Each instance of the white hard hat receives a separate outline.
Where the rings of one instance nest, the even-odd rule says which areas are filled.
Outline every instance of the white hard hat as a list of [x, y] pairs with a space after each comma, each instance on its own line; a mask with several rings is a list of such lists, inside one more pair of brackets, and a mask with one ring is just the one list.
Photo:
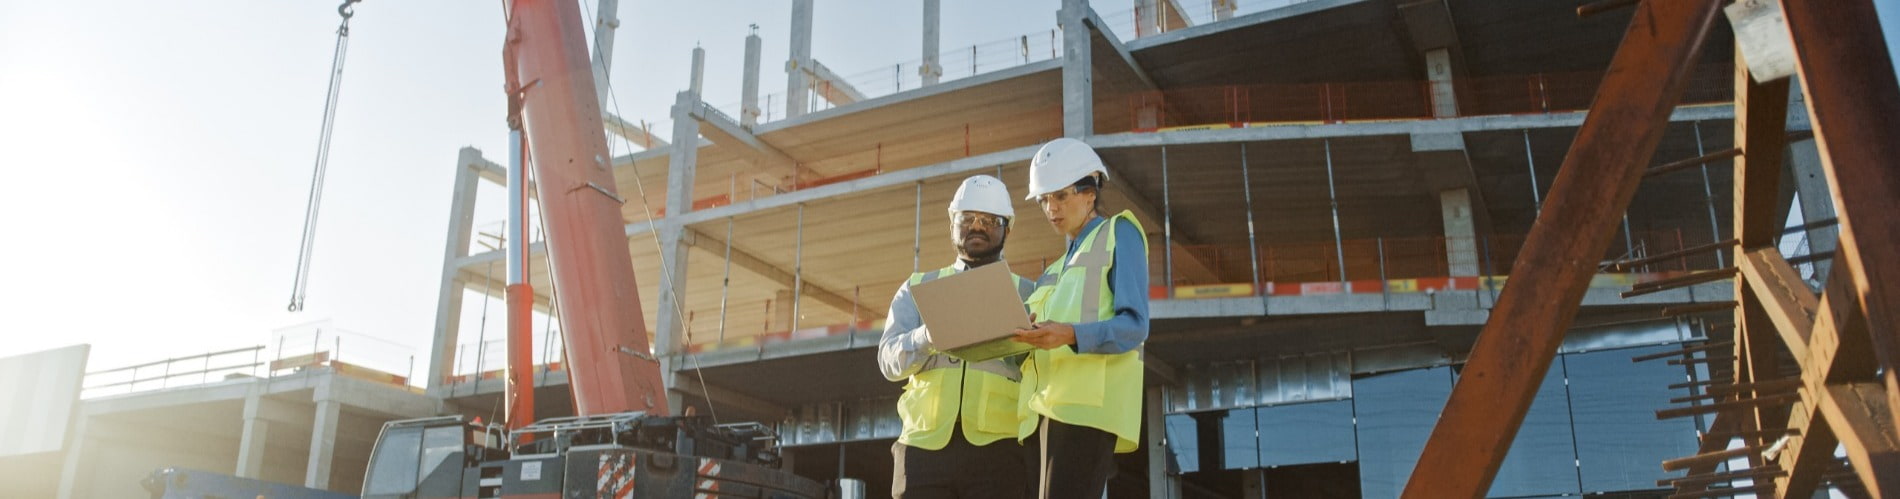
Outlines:
[[986, 175], [975, 175], [964, 180], [948, 206], [949, 215], [954, 218], [962, 211], [973, 211], [1013, 218], [1013, 207], [1006, 188], [999, 179]]
[[1066, 188], [1093, 173], [1100, 172], [1106, 181], [1108, 175], [1105, 165], [1093, 149], [1082, 141], [1071, 138], [1060, 138], [1043, 145], [1034, 156], [1031, 163], [1029, 191], [1025, 199], [1033, 200], [1038, 196]]

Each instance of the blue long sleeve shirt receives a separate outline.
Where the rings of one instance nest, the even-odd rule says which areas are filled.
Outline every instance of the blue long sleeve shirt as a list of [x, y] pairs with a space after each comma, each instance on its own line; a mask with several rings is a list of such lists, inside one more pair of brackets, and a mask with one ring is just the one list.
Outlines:
[[[1081, 353], [1118, 354], [1132, 350], [1145, 341], [1149, 334], [1148, 260], [1141, 233], [1134, 225], [1125, 221], [1119, 221], [1112, 228], [1118, 243], [1112, 256], [1113, 262], [1108, 278], [1114, 316], [1103, 321], [1074, 325], [1077, 351]], [[1107, 219], [1097, 216], [1087, 222], [1079, 234], [1086, 234]], [[1078, 251], [1080, 238], [1070, 240], [1064, 259]]]

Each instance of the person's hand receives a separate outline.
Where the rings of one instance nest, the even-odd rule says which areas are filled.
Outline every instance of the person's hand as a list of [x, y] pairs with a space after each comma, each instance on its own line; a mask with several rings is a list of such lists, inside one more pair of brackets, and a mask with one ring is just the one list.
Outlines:
[[1041, 349], [1051, 349], [1074, 344], [1075, 338], [1073, 326], [1069, 324], [1058, 322], [1037, 322], [1026, 328], [1020, 328], [1014, 331], [1014, 341], [1028, 344]]

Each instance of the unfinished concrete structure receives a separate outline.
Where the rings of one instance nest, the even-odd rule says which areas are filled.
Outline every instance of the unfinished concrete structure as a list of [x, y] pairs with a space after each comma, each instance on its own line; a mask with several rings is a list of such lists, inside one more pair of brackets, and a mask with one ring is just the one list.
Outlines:
[[[700, 55], [663, 128], [608, 115], [628, 245], [674, 401], [729, 421], [776, 421], [791, 469], [817, 479], [862, 479], [873, 498], [887, 495], [898, 386], [876, 374], [874, 348], [891, 293], [912, 272], [945, 266], [954, 258], [939, 214], [964, 176], [990, 173], [1021, 190], [1034, 148], [1055, 137], [1077, 137], [1096, 147], [1113, 170], [1105, 207], [1132, 210], [1149, 230], [1152, 313], [1144, 446], [1121, 459], [1109, 493], [1116, 497], [1393, 497], [1403, 486], [1531, 227], [1631, 14], [1575, 15], [1579, 2], [1140, 0], [1127, 11], [1099, 11], [1082, 0], [1063, 0], [1052, 30], [966, 49], [940, 47], [937, 0], [925, 0], [920, 63], [894, 66], [889, 85], [835, 74], [809, 46], [814, 0], [794, 0], [786, 94], [759, 95], [760, 37], [748, 35], [739, 104], [729, 109], [708, 103]], [[56, 488], [63, 498], [136, 495], [136, 479], [158, 466], [183, 466], [354, 492], [378, 424], [391, 419], [454, 413], [494, 418], [503, 387], [497, 353], [477, 325], [462, 323], [472, 298], [501, 297], [500, 242], [479, 235], [476, 196], [483, 182], [505, 183], [504, 161], [464, 148], [457, 156], [434, 339], [421, 394], [332, 357], [294, 358], [239, 377], [205, 366], [200, 381], [82, 400]], [[1658, 420], [1656, 412], [1722, 373], [1708, 358], [1629, 362], [1729, 334], [1707, 305], [1734, 301], [1734, 285], [1720, 281], [1624, 298], [1630, 286], [1727, 264], [1720, 253], [1671, 257], [1673, 251], [1732, 238], [1731, 170], [1720, 161], [1643, 183], [1604, 262], [1642, 260], [1598, 274], [1490, 491], [1496, 497], [1657, 491], [1662, 459], [1696, 453], [1700, 416]], [[1825, 278], [1834, 218], [1804, 112], [1788, 112], [1791, 138], [1777, 221], [1800, 206], [1785, 250], [1813, 283]], [[1711, 42], [1654, 157], [1661, 164], [1733, 147], [1732, 51]], [[1006, 259], [1018, 274], [1033, 274], [1062, 253], [1063, 241], [1021, 200]], [[537, 376], [537, 415], [567, 415], [572, 407], [560, 361], [547, 356]], [[602, 0], [594, 32], [611, 48], [617, 2]], [[537, 257], [531, 275], [541, 313], [551, 313], [546, 264]], [[611, 51], [595, 53], [595, 78], [605, 84]]]
[[[1009, 61], [938, 51], [935, 2], [926, 2], [922, 59], [913, 84], [899, 64], [889, 87], [837, 77], [809, 50], [812, 1], [793, 2], [787, 94], [760, 99], [750, 44], [738, 120], [691, 88], [676, 95], [669, 146], [625, 143], [615, 161], [620, 192], [630, 194], [623, 216], [657, 345], [680, 401], [730, 420], [780, 421], [781, 440], [796, 472], [817, 478], [863, 479], [876, 497], [888, 484], [898, 385], [884, 381], [871, 366], [882, 317], [892, 291], [912, 272], [940, 267], [954, 258], [937, 215], [962, 177], [983, 172], [1026, 186], [1027, 159], [1039, 144], [1060, 136], [1081, 138], [1100, 150], [1113, 171], [1105, 206], [1133, 211], [1150, 231], [1153, 327], [1149, 344], [1148, 432], [1142, 452], [1124, 457], [1111, 489], [1117, 497], [1275, 494], [1384, 497], [1398, 494], [1535, 217], [1631, 15], [1625, 11], [1578, 18], [1575, 2], [1320, 0], [1306, 2], [1142, 1], [1126, 12], [1099, 12], [1084, 1], [1062, 1], [1055, 31], [1008, 40]], [[1599, 274], [1491, 493], [1498, 497], [1623, 492], [1657, 489], [1659, 460], [1693, 453], [1701, 418], [1655, 419], [1683, 385], [1710, 378], [1706, 361], [1629, 363], [1632, 358], [1727, 333], [1695, 305], [1732, 301], [1733, 285], [1719, 282], [1624, 297], [1631, 285], [1725, 265], [1723, 254], [1650, 260]], [[1728, 239], [1730, 175], [1719, 161], [1644, 183], [1604, 261], [1632, 260]], [[498, 288], [481, 270], [501, 253], [468, 253], [476, 179], [502, 180], [501, 168], [472, 149], [461, 155], [432, 366], [449, 366], [460, 342], [461, 293]], [[1654, 158], [1658, 164], [1730, 148], [1732, 51], [1723, 43], [1709, 44]], [[1036, 274], [1063, 246], [1030, 203], [1021, 202], [1006, 258], [1018, 274]], [[1819, 168], [1796, 136], [1780, 215], [1785, 221], [1793, 192], [1825, 200], [1827, 186], [1799, 173]], [[459, 373], [440, 367], [428, 375], [432, 395], [452, 396]], [[1826, 234], [1807, 233], [1793, 254], [1822, 253], [1833, 244]], [[1823, 231], [1832, 214], [1803, 208], [1804, 221]], [[493, 384], [459, 400], [476, 406], [501, 389]], [[1805, 113], [1788, 113], [1787, 131], [1806, 131]]]

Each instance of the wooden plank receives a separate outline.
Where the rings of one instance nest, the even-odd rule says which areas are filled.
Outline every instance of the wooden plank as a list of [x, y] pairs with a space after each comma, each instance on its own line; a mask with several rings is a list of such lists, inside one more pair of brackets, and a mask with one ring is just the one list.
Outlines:
[[1507, 285], [1482, 332], [1405, 489], [1405, 498], [1477, 498], [1487, 491], [1520, 426], [1563, 337], [1575, 317], [1582, 298], [1620, 218], [1625, 211], [1660, 140], [1667, 117], [1677, 103], [1702, 42], [1715, 20], [1721, 2], [1714, 0], [1649, 1], [1640, 5], [1601, 83], [1596, 98], [1552, 186], [1551, 193], [1516, 262], [1513, 280], [1537, 285]]
[[[1900, 90], [1873, 0], [1782, 0], [1782, 9], [1792, 37], [1815, 138], [1842, 226], [1839, 245], [1845, 258], [1836, 262], [1851, 264], [1861, 309], [1867, 312], [1874, 350], [1886, 369], [1887, 406], [1900, 406], [1900, 383], [1893, 368], [1900, 360], [1900, 215], [1900, 170], [1893, 167], [1900, 162]], [[1900, 418], [1891, 422], [1900, 427]]]

